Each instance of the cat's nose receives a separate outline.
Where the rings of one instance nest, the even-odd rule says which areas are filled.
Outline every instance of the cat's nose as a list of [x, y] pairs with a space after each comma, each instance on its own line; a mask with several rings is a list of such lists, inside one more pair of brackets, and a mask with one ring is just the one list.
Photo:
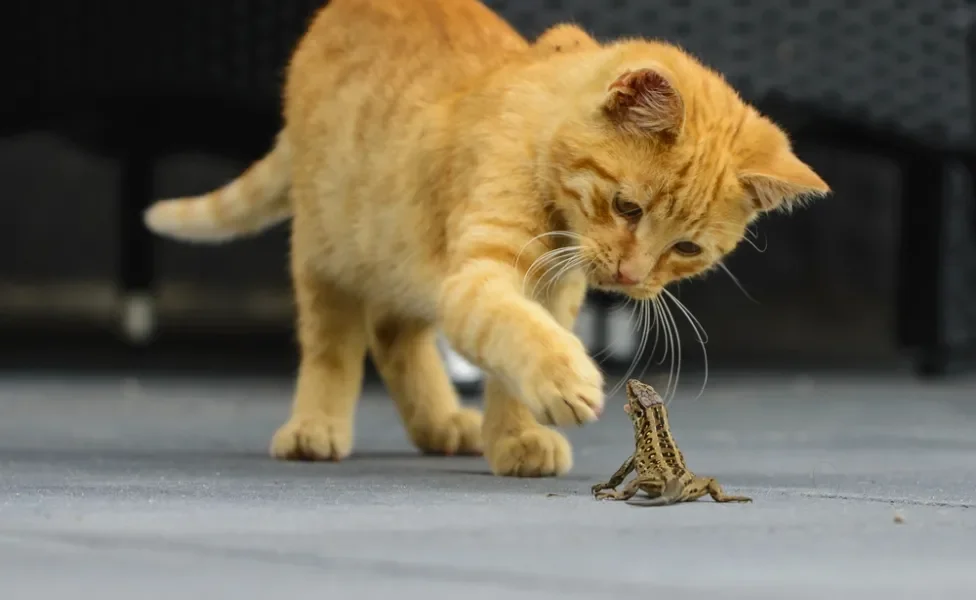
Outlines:
[[616, 277], [616, 283], [623, 285], [636, 285], [639, 281], [634, 274], [630, 272], [622, 265], [619, 265]]

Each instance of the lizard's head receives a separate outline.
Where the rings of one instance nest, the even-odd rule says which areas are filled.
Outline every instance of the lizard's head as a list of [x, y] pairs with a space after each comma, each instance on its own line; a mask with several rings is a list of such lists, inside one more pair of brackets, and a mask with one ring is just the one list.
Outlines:
[[625, 412], [634, 419], [644, 415], [649, 410], [658, 405], [663, 405], [663, 400], [653, 387], [642, 382], [636, 379], [630, 379], [627, 383], [626, 389], [628, 401], [624, 408]]

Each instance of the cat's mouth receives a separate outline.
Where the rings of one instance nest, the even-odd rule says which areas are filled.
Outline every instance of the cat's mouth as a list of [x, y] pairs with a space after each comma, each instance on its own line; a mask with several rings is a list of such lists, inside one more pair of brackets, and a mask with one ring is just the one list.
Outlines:
[[618, 278], [613, 276], [607, 272], [594, 275], [592, 278], [595, 285], [601, 289], [608, 291], [618, 291], [623, 292], [626, 290], [631, 290], [640, 286], [642, 282], [630, 281], [622, 281]]
[[640, 288], [639, 284], [624, 284], [613, 281], [603, 281], [598, 284], [601, 290], [621, 293], [629, 295]]
[[603, 291], [623, 295], [636, 300], [649, 300], [657, 297], [660, 293], [660, 288], [656, 286], [650, 286], [641, 283], [631, 284], [623, 284], [609, 280], [597, 280], [594, 286]]
[[653, 274], [640, 281], [629, 281], [620, 277], [616, 265], [611, 266], [609, 261], [594, 261], [594, 263], [588, 276], [590, 286], [606, 292], [622, 295], [637, 300], [649, 300], [659, 296], [661, 288]]

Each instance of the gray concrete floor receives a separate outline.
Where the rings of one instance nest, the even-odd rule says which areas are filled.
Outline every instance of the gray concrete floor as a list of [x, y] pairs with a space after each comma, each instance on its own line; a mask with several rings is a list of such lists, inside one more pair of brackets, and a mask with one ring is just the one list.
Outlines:
[[61, 598], [257, 598], [298, 596], [358, 598], [606, 598], [618, 596], [681, 598], [920, 598], [974, 597], [976, 577], [976, 379], [924, 385], [906, 376], [714, 376], [701, 400], [692, 381], [672, 406], [672, 428], [693, 470], [719, 477], [728, 490], [754, 495], [751, 505], [717, 505], [706, 499], [690, 505], [643, 509], [592, 500], [588, 486], [609, 476], [630, 451], [633, 441], [618, 396], [602, 422], [570, 433], [576, 447], [576, 468], [561, 479], [521, 480], [489, 477], [481, 458], [421, 458], [410, 450], [389, 401], [378, 388], [369, 390], [359, 409], [357, 455], [342, 464], [289, 464], [273, 462], [264, 453], [270, 435], [286, 414], [291, 385], [280, 381], [151, 380], [15, 377], [0, 378], [0, 596], [5, 600]]

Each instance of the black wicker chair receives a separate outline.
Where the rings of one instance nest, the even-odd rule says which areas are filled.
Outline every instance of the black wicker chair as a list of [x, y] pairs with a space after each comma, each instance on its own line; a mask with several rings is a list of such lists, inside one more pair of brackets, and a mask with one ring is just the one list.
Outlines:
[[[972, 173], [976, 117], [971, 97], [972, 5], [964, 0], [913, 2], [905, 0], [735, 0], [707, 2], [680, 0], [488, 0], [527, 35], [535, 35], [554, 21], [575, 20], [599, 37], [641, 34], [675, 40], [721, 71], [752, 100], [787, 124], [794, 134], [841, 145], [853, 145], [896, 158], [903, 165], [904, 186], [898, 334], [902, 344], [919, 352], [921, 373], [937, 373], [976, 342], [976, 225]], [[123, 199], [118, 232], [122, 248], [118, 283], [129, 300], [151, 298], [153, 279], [153, 241], [141, 225], [141, 212], [150, 199], [154, 161], [175, 148], [196, 147], [249, 158], [264, 153], [276, 129], [281, 72], [291, 49], [320, 0], [210, 0], [174, 0], [163, 4], [105, 0], [95, 3], [14, 0], [0, 24], [0, 33], [22, 53], [6, 55], [0, 70], [7, 92], [0, 96], [0, 127], [10, 130], [47, 126], [66, 130], [65, 117], [82, 112], [99, 117], [100, 129], [74, 132], [90, 145], [124, 158]]]
[[8, 54], [0, 66], [6, 90], [0, 99], [0, 127], [4, 133], [47, 128], [69, 136], [92, 150], [117, 156], [121, 161], [118, 283], [122, 297], [120, 316], [121, 330], [131, 342], [147, 341], [152, 329], [155, 242], [142, 223], [142, 211], [152, 201], [154, 168], [158, 160], [171, 152], [192, 149], [245, 159], [257, 158], [267, 151], [280, 124], [278, 114], [283, 65], [319, 0], [204, 2], [180, 0], [164, 3], [141, 3], [113, 0], [85, 3], [66, 1], [31, 2], [14, 0], [0, 24], [0, 34], [21, 52]]

